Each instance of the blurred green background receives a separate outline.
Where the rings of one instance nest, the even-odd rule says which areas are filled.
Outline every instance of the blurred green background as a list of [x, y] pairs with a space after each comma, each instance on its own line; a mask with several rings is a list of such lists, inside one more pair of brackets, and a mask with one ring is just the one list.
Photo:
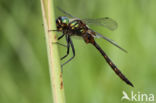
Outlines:
[[[137, 94], [137, 92], [156, 95], [156, 56], [155, 58], [156, 50], [156, 1], [154, 0], [56, 0], [54, 5], [60, 7], [69, 12], [75, 16], [83, 18], [91, 18], [110, 17], [118, 22], [118, 29], [112, 32], [104, 28], [93, 27], [93, 29], [110, 38], [117, 42], [121, 46], [128, 50], [128, 54], [124, 53], [101, 38], [96, 40], [103, 49], [123, 73], [127, 76], [130, 81], [134, 84], [135, 88], [133, 88], [127, 85], [116, 76], [99, 52], [91, 45], [85, 44], [83, 40], [72, 38], [75, 45], [76, 53], [76, 58], [64, 66], [64, 72], [63, 76], [66, 99], [67, 103], [113, 103], [130, 102], [126, 100], [121, 102], [121, 97], [123, 96], [122, 91], [124, 91], [130, 95], [132, 91]], [[0, 71], [0, 103], [52, 103], [47, 56], [44, 32], [40, 3], [40, 1], [26, 0], [12, 0], [14, 1], [1, 0], [0, 3]], [[63, 56], [66, 52], [66, 48], [59, 46], [60, 56]], [[56, 17], [62, 15], [56, 8]], [[65, 39], [61, 39], [59, 43], [65, 43]], [[57, 36], [61, 35], [59, 32]]]

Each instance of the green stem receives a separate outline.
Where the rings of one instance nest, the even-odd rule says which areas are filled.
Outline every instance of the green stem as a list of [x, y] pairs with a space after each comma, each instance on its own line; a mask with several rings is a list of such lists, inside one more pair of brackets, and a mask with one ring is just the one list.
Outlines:
[[56, 45], [57, 40], [55, 32], [48, 32], [48, 30], [56, 30], [55, 18], [54, 11], [53, 0], [41, 0], [42, 13], [44, 25], [45, 34], [46, 38], [46, 42], [48, 55], [49, 65], [49, 69], [50, 75], [51, 85], [53, 96], [54, 103], [65, 103], [65, 99], [63, 83], [62, 74], [61, 72], [60, 59], [58, 51], [57, 43]]

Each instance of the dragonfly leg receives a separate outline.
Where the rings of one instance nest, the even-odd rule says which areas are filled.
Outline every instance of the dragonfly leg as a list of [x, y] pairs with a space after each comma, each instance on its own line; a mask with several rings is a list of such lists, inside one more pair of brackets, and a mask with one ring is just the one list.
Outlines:
[[52, 42], [53, 44], [57, 44], [64, 47], [66, 47], [68, 46], [58, 42]]
[[53, 32], [51, 31], [55, 32], [59, 32], [59, 30], [48, 30], [48, 32]]
[[[67, 45], [62, 44], [58, 42], [53, 42], [51, 43], [57, 44], [62, 46], [67, 47]], [[59, 39], [63, 38], [64, 34], [62, 34], [59, 38], [58, 36], [58, 40], [61, 40]]]
[[65, 34], [63, 33], [59, 38], [58, 36], [58, 40], [59, 40], [64, 37]]
[[72, 40], [71, 41], [70, 37], [67, 38], [69, 38], [69, 42], [71, 46], [73, 54], [73, 56], [63, 64], [60, 66], [62, 67], [69, 62], [75, 57], [75, 50]]
[[68, 35], [66, 35], [67, 47], [67, 52], [65, 56], [61, 57], [61, 61], [62, 60], [69, 55], [70, 45], [70, 41]]

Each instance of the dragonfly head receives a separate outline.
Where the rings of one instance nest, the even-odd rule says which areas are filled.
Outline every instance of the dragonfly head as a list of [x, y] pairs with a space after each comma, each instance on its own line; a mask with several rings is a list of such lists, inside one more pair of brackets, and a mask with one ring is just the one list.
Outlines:
[[67, 27], [69, 22], [69, 19], [70, 18], [61, 16], [56, 19], [57, 30], [61, 31]]

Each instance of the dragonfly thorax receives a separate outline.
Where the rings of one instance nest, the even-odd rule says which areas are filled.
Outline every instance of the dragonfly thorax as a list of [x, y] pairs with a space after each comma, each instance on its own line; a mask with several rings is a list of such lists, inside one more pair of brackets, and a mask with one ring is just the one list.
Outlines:
[[85, 34], [88, 29], [87, 25], [84, 23], [83, 22], [83, 21], [77, 19], [75, 20], [74, 20], [68, 23], [70, 24], [67, 26], [69, 26], [69, 30], [72, 31], [73, 34], [78, 36], [82, 36], [82, 34]]
[[61, 16], [57, 18], [56, 21], [57, 30], [60, 31], [61, 31], [65, 34], [72, 35], [82, 36], [82, 34], [85, 34], [88, 29], [88, 26], [82, 21], [78, 19], [70, 19], [67, 17]]

